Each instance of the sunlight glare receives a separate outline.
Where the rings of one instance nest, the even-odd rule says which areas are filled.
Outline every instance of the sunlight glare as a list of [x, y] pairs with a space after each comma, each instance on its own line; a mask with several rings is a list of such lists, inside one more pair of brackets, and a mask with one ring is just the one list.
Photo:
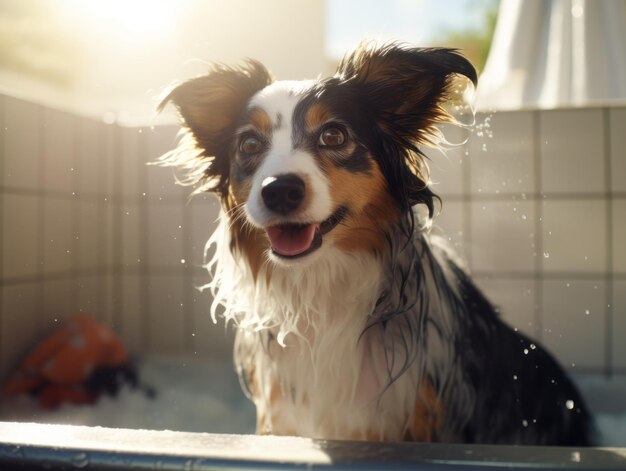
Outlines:
[[135, 39], [155, 39], [169, 36], [173, 33], [175, 25], [175, 15], [177, 8], [177, 2], [173, 0], [161, 0], [157, 2], [150, 0], [89, 0], [80, 2], [90, 20], [102, 24], [108, 24], [117, 28], [124, 34]]

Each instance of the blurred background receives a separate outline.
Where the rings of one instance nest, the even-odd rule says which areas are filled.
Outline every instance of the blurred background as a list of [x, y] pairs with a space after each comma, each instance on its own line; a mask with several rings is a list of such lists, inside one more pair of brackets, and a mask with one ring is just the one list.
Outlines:
[[[0, 5], [0, 333], [0, 380], [25, 369], [23, 360], [78, 312], [113, 330], [139, 369], [140, 380], [157, 391], [155, 399], [137, 389], [122, 387], [119, 398], [104, 397], [94, 406], [79, 406], [70, 400], [55, 408], [43, 407], [39, 397], [3, 395], [0, 399], [0, 419], [183, 430], [242, 433], [254, 430], [254, 410], [241, 393], [231, 365], [232, 330], [209, 320], [210, 293], [196, 289], [209, 281], [203, 266], [204, 245], [213, 230], [219, 207], [212, 195], [189, 197], [191, 189], [175, 185], [172, 170], [146, 165], [176, 145], [177, 121], [171, 109], [155, 117], [157, 97], [171, 84], [206, 72], [212, 62], [232, 63], [248, 56], [262, 61], [279, 79], [300, 79], [331, 75], [342, 55], [366, 38], [404, 41], [413, 45], [458, 47], [474, 63], [480, 74], [475, 125], [471, 130], [444, 128], [449, 140], [460, 144], [446, 152], [428, 149], [434, 188], [444, 201], [435, 222], [467, 262], [472, 273], [508, 323], [546, 345], [575, 377], [601, 422], [607, 444], [626, 446], [626, 245], [626, 196], [626, 2], [622, 0], [444, 0], [307, 0], [161, 1], [129, 0], [1, 0]], [[35, 365], [44, 371], [50, 357]]]
[[147, 123], [153, 116], [155, 98], [168, 84], [206, 72], [210, 62], [234, 63], [248, 56], [260, 60], [280, 79], [300, 79], [332, 74], [339, 59], [365, 38], [392, 39], [423, 45], [445, 44], [462, 47], [479, 68], [484, 64], [495, 22], [497, 0], [454, 0], [447, 2], [432, 0], [393, 1], [383, 6], [374, 0], [324, 0], [302, 1], [274, 0], [267, 2], [236, 0], [232, 2], [187, 0], [154, 2], [147, 0], [61, 0], [53, 2], [42, 0], [3, 0], [0, 4], [0, 86], [66, 108], [127, 123]]

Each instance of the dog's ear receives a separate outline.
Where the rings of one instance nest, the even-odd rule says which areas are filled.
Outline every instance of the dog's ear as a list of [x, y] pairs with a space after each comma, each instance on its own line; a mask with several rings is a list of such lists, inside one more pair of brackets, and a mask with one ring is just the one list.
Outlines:
[[446, 48], [409, 48], [393, 43], [379, 48], [363, 46], [344, 58], [338, 67], [337, 76], [343, 81], [352, 83], [359, 88], [375, 114], [383, 117], [381, 126], [391, 126], [394, 133], [410, 142], [419, 143], [431, 129], [431, 125], [449, 118], [441, 106], [449, 97], [455, 75], [466, 76], [475, 86], [477, 81], [476, 72], [472, 64], [455, 50]]
[[235, 126], [247, 103], [254, 94], [272, 82], [272, 76], [260, 62], [249, 60], [238, 67], [216, 66], [206, 75], [191, 79], [173, 88], [161, 102], [158, 108], [160, 112], [168, 102], [173, 102], [181, 117], [183, 125], [193, 137], [198, 151], [197, 158], [205, 160], [204, 178], [215, 182], [208, 189], [225, 195], [229, 171], [229, 148]]
[[452, 93], [453, 80], [456, 75], [466, 76], [475, 86], [477, 80], [476, 71], [470, 62], [453, 49], [439, 48], [409, 48], [393, 43], [379, 48], [361, 47], [341, 61], [334, 79], [342, 85], [351, 89], [351, 94], [363, 106], [361, 113], [370, 117], [373, 121], [372, 133], [379, 138], [373, 143], [376, 159], [388, 183], [388, 188], [403, 210], [408, 211], [414, 204], [426, 204], [432, 217], [434, 211], [434, 195], [428, 186], [428, 167], [419, 145], [431, 142], [436, 132], [435, 125], [451, 118], [442, 106]]

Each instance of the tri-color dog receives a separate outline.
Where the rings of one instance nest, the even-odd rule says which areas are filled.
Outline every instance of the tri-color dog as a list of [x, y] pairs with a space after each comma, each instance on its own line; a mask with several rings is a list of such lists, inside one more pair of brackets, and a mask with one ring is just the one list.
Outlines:
[[592, 422], [580, 395], [554, 359], [536, 343], [507, 326], [448, 251], [430, 232], [415, 208], [422, 204], [432, 218], [436, 199], [428, 184], [428, 171], [421, 147], [436, 142], [436, 125], [452, 119], [442, 107], [450, 95], [456, 75], [477, 82], [473, 66], [455, 50], [411, 48], [392, 43], [381, 47], [363, 47], [344, 58], [333, 77], [311, 81], [274, 81], [263, 65], [251, 60], [237, 67], [216, 66], [206, 75], [182, 83], [168, 94], [161, 106], [171, 101], [179, 110], [188, 137], [179, 148], [164, 156], [163, 163], [188, 168], [190, 177], [218, 195], [223, 208], [219, 228], [210, 241], [217, 247], [212, 263], [213, 312], [237, 323], [235, 361], [244, 387], [257, 408], [258, 432], [335, 439], [395, 440], [566, 445], [586, 445], [592, 442]]

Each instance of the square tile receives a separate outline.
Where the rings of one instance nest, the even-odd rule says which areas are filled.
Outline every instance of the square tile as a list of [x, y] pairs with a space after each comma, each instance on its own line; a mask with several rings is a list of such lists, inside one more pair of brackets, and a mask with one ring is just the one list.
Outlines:
[[626, 192], [626, 132], [623, 131], [626, 129], [626, 108], [611, 108], [609, 112], [610, 127], [611, 165], [610, 173], [611, 177], [611, 184], [613, 192]]
[[476, 278], [478, 284], [499, 313], [502, 320], [512, 327], [533, 338], [538, 338], [540, 333], [536, 331], [538, 327], [535, 323], [536, 302], [535, 287], [535, 280], [531, 278], [521, 279], [504, 279], [496, 277], [482, 278]]
[[103, 195], [104, 191], [104, 183], [100, 169], [100, 165], [104, 156], [103, 141], [103, 124], [97, 121], [86, 118], [76, 118], [78, 122], [77, 125], [77, 148], [74, 165], [75, 171], [77, 194], [81, 197], [88, 195]]
[[44, 207], [44, 221], [43, 254], [44, 262], [43, 267], [44, 273], [59, 273], [68, 272], [72, 267], [74, 258], [78, 258], [78, 254], [73, 251], [75, 246], [73, 236], [73, 201], [65, 199], [48, 198], [43, 201]]
[[76, 294], [75, 285], [71, 279], [61, 279], [45, 280], [43, 290], [43, 318], [44, 326], [51, 331], [57, 324], [75, 313], [77, 304], [75, 298]]
[[533, 113], [528, 110], [518, 112], [498, 112], [484, 116], [482, 126], [472, 134], [469, 145], [470, 153], [470, 177], [472, 194], [480, 194], [535, 193], [535, 155], [534, 122]]
[[612, 338], [612, 352], [613, 366], [626, 371], [626, 280], [618, 280], [613, 282], [612, 297], [612, 324], [611, 328]]
[[573, 281], [565, 280], [548, 280], [543, 282], [543, 343], [553, 352], [566, 368], [576, 370], [576, 367], [605, 369], [606, 299], [606, 284], [603, 278], [593, 281]]
[[147, 346], [148, 328], [146, 320], [149, 314], [148, 309], [142, 298], [142, 289], [143, 284], [148, 282], [147, 278], [143, 278], [135, 275], [122, 276], [121, 309], [121, 317], [122, 321], [119, 332], [130, 351], [136, 353], [142, 353]]
[[31, 103], [5, 96], [5, 116], [4, 120], [5, 134], [4, 153], [2, 185], [11, 188], [24, 188], [34, 190], [40, 190], [41, 161], [40, 137], [41, 129], [41, 107]]
[[209, 354], [214, 358], [231, 363], [232, 359], [235, 331], [233, 325], [227, 326], [223, 318], [218, 318], [216, 324], [212, 321], [210, 313], [212, 298], [209, 290], [199, 291], [195, 289], [192, 298], [193, 318], [194, 330], [193, 343], [194, 353]]
[[74, 284], [74, 292], [75, 300], [73, 303], [74, 307], [73, 311], [85, 313], [97, 317], [102, 310], [101, 305], [101, 285], [100, 278], [96, 273], [75, 278], [72, 280]]
[[471, 208], [471, 230], [469, 247], [472, 271], [496, 273], [501, 272], [527, 273], [533, 271], [535, 267], [535, 215], [533, 203], [526, 201], [493, 201], [489, 202], [477, 201], [472, 201]]
[[183, 276], [150, 276], [148, 282], [149, 314], [149, 325], [147, 326], [149, 334], [149, 350], [153, 353], [179, 353], [185, 351], [185, 343], [192, 340], [184, 338], [185, 315], [185, 302], [183, 294]]
[[1, 326], [0, 331], [0, 377], [4, 378], [7, 373], [16, 367], [18, 363], [40, 339], [43, 332], [42, 323], [42, 292], [40, 284], [30, 283], [17, 285], [0, 286], [2, 294], [0, 297], [2, 317], [0, 319]]
[[606, 249], [606, 201], [585, 200], [553, 201], [543, 201], [543, 248], [542, 259], [543, 269], [548, 272], [599, 273], [603, 273], [607, 270]]
[[467, 237], [464, 231], [465, 225], [465, 216], [464, 211], [467, 204], [457, 201], [444, 201], [438, 214], [436, 213], [433, 223], [433, 228], [432, 233], [443, 236], [449, 243], [454, 250], [465, 260], [467, 260], [466, 250], [468, 249], [467, 241]]
[[120, 208], [114, 203], [112, 199], [105, 197], [98, 207], [99, 228], [98, 235], [98, 244], [99, 248], [98, 257], [98, 266], [103, 267], [112, 268], [118, 264], [119, 248], [115, 245], [119, 242], [116, 232], [118, 228], [116, 224], [116, 218], [119, 214]]
[[143, 186], [141, 183], [140, 173], [144, 173], [148, 170], [142, 158], [142, 134], [138, 131], [142, 128], [136, 128], [121, 128], [119, 133], [121, 156], [120, 162], [121, 170], [121, 182], [122, 186], [121, 191], [123, 196], [131, 198], [140, 198], [141, 194], [147, 190], [145, 180]]
[[107, 200], [113, 200], [121, 191], [122, 186], [120, 170], [118, 164], [120, 157], [120, 151], [121, 145], [119, 139], [119, 127], [113, 124], [103, 124], [101, 135], [101, 156], [99, 164], [100, 180], [100, 188], [102, 189], [103, 195]]
[[181, 262], [184, 258], [183, 245], [183, 232], [182, 228], [183, 220], [183, 205], [155, 204], [150, 204], [148, 207], [148, 226], [147, 230], [148, 236], [148, 262], [151, 267], [181, 267]]
[[612, 228], [613, 232], [612, 236], [613, 240], [613, 256], [612, 260], [614, 272], [626, 274], [626, 243], [623, 241], [626, 241], [626, 200], [622, 199], [615, 199], [612, 203]]
[[[150, 198], [178, 198], [184, 202], [191, 193], [193, 188], [187, 186], [183, 186], [176, 184], [176, 175], [182, 176], [180, 170], [170, 167], [163, 167], [156, 165], [148, 165], [145, 170], [147, 174], [148, 190]], [[147, 162], [155, 164], [160, 156], [176, 147], [176, 137], [179, 128], [176, 126], [158, 126], [143, 133], [146, 140], [146, 154]]]
[[141, 261], [143, 251], [142, 244], [146, 242], [141, 240], [142, 234], [141, 224], [144, 219], [143, 209], [138, 203], [125, 203], [118, 210], [121, 214], [119, 221], [121, 234], [121, 258], [120, 262], [124, 270], [135, 270], [139, 268]]
[[42, 222], [40, 218], [40, 207], [43, 203], [38, 197], [6, 194], [3, 197], [3, 215], [2, 225], [3, 237], [2, 244], [3, 278], [11, 278], [34, 275], [40, 273], [42, 266], [41, 238], [43, 237], [42, 230]]
[[605, 147], [602, 109], [568, 109], [567, 110], [545, 111], [540, 112], [540, 133], [541, 171], [542, 178], [541, 185], [541, 191], [548, 193], [558, 192], [587, 193], [602, 192], [606, 191], [604, 160]]
[[91, 201], [81, 201], [77, 203], [78, 207], [78, 221], [73, 224], [78, 229], [74, 235], [78, 248], [78, 254], [73, 258], [75, 263], [75, 268], [79, 270], [95, 270], [99, 265], [99, 256], [100, 252], [99, 243], [100, 231], [102, 231], [102, 221], [98, 209], [98, 203]]
[[464, 166], [467, 165], [467, 146], [465, 142], [468, 138], [469, 131], [450, 124], [441, 124], [440, 129], [448, 143], [443, 145], [443, 149], [439, 149], [428, 147], [422, 148], [428, 160], [427, 161], [430, 171], [431, 186], [433, 191], [444, 198], [449, 195], [453, 195], [457, 196], [461, 195], [466, 191], [464, 179]]
[[42, 125], [43, 135], [43, 147], [42, 151], [43, 163], [43, 189], [70, 195], [74, 192], [76, 155], [77, 151], [76, 140], [74, 135], [76, 122], [76, 118], [68, 113], [46, 108], [44, 108]]
[[207, 242], [217, 227], [220, 210], [220, 204], [218, 200], [214, 195], [204, 194], [195, 196], [190, 205], [191, 211], [190, 226], [191, 224], [191, 245], [189, 252], [191, 255], [191, 261], [194, 266], [202, 266], [206, 261], [204, 255]]

